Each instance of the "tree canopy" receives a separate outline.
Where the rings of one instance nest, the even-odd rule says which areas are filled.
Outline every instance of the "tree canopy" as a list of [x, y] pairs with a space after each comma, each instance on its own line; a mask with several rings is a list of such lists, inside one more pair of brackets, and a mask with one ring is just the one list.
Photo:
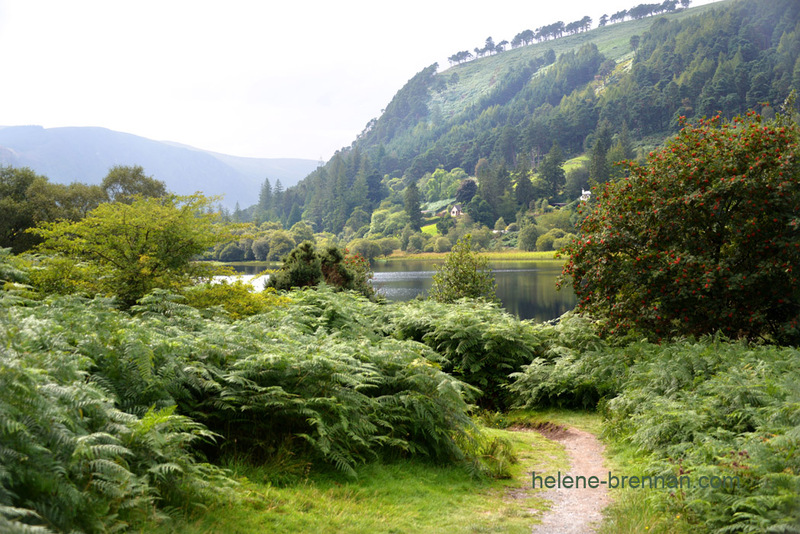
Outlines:
[[717, 117], [686, 126], [663, 150], [651, 153], [645, 166], [630, 164], [630, 177], [605, 184], [596, 204], [590, 206], [581, 226], [581, 237], [565, 249], [571, 257], [563, 272], [571, 279], [580, 312], [603, 319], [606, 332], [621, 332], [634, 328], [657, 336], [698, 335], [721, 330], [729, 336], [797, 342], [800, 338], [798, 323], [800, 316], [800, 217], [800, 136], [797, 125], [783, 114], [770, 121], [754, 113], [728, 121]]
[[433, 276], [433, 285], [430, 291], [430, 298], [439, 302], [451, 303], [461, 298], [480, 298], [492, 301], [496, 300], [494, 275], [488, 265], [488, 259], [472, 251], [472, 235], [468, 234], [454, 245], [451, 252], [447, 256], [443, 265], [437, 267], [437, 271]]
[[144, 169], [140, 166], [130, 166], [116, 165], [110, 169], [107, 175], [103, 180], [101, 185], [111, 202], [118, 202], [131, 203], [137, 195], [145, 197], [164, 197], [167, 193], [166, 184], [162, 181], [153, 178], [144, 174]]
[[170, 195], [162, 198], [136, 198], [130, 203], [103, 203], [93, 210], [82, 220], [51, 222], [30, 230], [43, 239], [41, 250], [58, 254], [81, 264], [88, 290], [118, 296], [123, 305], [130, 306], [154, 288], [179, 288], [197, 278], [210, 276], [210, 266], [191, 263], [193, 258], [201, 254], [216, 243], [218, 238], [211, 224], [216, 216], [205, 213], [212, 200], [199, 195], [187, 196]]

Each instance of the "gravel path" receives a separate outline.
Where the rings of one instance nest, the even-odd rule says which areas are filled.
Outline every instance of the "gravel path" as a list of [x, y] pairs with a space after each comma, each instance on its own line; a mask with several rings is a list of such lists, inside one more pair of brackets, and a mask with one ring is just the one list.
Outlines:
[[[602, 510], [610, 501], [607, 486], [602, 484], [595, 488], [552, 488], [539, 492], [536, 496], [552, 501], [552, 508], [542, 516], [542, 523], [535, 525], [532, 531], [535, 534], [585, 534], [595, 532], [595, 528], [602, 520]], [[573, 476], [579, 475], [588, 478], [595, 476], [601, 481], [607, 480], [608, 469], [604, 467], [603, 451], [604, 447], [596, 437], [590, 433], [572, 428], [553, 430], [541, 430], [542, 434], [549, 439], [562, 443], [570, 459], [569, 473], [561, 473], [562, 479], [567, 474]], [[545, 475], [557, 476], [556, 473], [547, 473]]]

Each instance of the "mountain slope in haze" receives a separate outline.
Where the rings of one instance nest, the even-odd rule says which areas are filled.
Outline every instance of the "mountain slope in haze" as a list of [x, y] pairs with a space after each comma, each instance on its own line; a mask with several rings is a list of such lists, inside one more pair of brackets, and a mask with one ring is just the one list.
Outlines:
[[396, 205], [402, 204], [401, 191], [413, 182], [424, 195], [423, 201], [441, 201], [425, 191], [439, 191], [428, 185], [438, 168], [474, 173], [480, 162], [486, 178], [500, 188], [480, 194], [489, 203], [485, 219], [511, 222], [529, 203], [513, 198], [519, 176], [533, 172], [550, 152], [569, 159], [598, 152], [594, 167], [587, 168], [570, 186], [534, 183], [533, 201], [564, 202], [576, 199], [591, 179], [599, 183], [614, 178], [613, 163], [653, 149], [679, 130], [684, 117], [693, 122], [704, 116], [732, 117], [752, 109], [770, 115], [794, 89], [800, 90], [800, 3], [796, 0], [727, 0], [666, 14], [618, 23], [497, 53], [443, 70], [436, 63], [420, 71], [398, 91], [381, 116], [369, 122], [356, 141], [283, 195], [282, 218], [295, 209], [316, 228], [337, 234], [370, 218], [384, 199]]
[[247, 206], [257, 199], [264, 179], [268, 177], [273, 186], [278, 179], [286, 187], [293, 185], [316, 168], [319, 163], [313, 160], [293, 159], [246, 158], [215, 153], [173, 143], [156, 141], [125, 133], [94, 127], [80, 127], [44, 128], [40, 126], [10, 126], [0, 128], [0, 164], [30, 168], [54, 182], [67, 183], [77, 181], [92, 184], [99, 184], [113, 165], [141, 165], [147, 174], [165, 182], [169, 190], [182, 194], [189, 194], [199, 191], [207, 195], [223, 195], [223, 204], [231, 208], [237, 202]]

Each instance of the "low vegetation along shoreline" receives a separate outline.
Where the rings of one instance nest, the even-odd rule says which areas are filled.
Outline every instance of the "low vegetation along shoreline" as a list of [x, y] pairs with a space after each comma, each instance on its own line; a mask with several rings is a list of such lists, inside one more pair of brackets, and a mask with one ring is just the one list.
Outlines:
[[[479, 255], [486, 258], [491, 262], [511, 261], [554, 260], [564, 259], [557, 257], [555, 252], [551, 251], [529, 251], [507, 250], [505, 251], [496, 251], [480, 252]], [[443, 261], [447, 257], [448, 253], [423, 252], [419, 253], [406, 253], [399, 251], [395, 251], [391, 256], [375, 261], [381, 261], [390, 262], [400, 260]]]

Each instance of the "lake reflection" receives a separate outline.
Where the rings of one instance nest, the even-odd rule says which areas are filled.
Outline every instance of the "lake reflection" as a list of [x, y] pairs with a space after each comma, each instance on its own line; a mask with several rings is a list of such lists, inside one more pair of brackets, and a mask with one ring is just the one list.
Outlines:
[[[540, 260], [536, 261], [490, 263], [497, 285], [497, 294], [505, 308], [522, 319], [551, 320], [574, 308], [577, 301], [570, 287], [560, 291], [556, 290], [555, 283], [563, 265], [562, 261]], [[373, 282], [380, 293], [392, 300], [409, 300], [419, 295], [426, 296], [431, 287], [435, 264], [429, 261], [404, 260], [402, 261], [378, 262], [374, 267], [375, 275]]]
[[[490, 263], [497, 285], [497, 294], [506, 310], [522, 319], [534, 319], [542, 321], [556, 318], [574, 308], [576, 299], [570, 286], [558, 292], [555, 287], [556, 280], [561, 272], [563, 262], [555, 260], [538, 260], [536, 261], [506, 262]], [[379, 261], [373, 267], [374, 273], [373, 284], [380, 293], [390, 300], [401, 301], [413, 299], [419, 295], [427, 296], [432, 284], [432, 277], [435, 272], [435, 262], [414, 260], [394, 260], [390, 262]], [[252, 265], [244, 266], [232, 264], [235, 270], [243, 275], [243, 279], [250, 280], [267, 267], [276, 268], [275, 264]], [[253, 281], [253, 285], [258, 289], [262, 289], [265, 277]]]

